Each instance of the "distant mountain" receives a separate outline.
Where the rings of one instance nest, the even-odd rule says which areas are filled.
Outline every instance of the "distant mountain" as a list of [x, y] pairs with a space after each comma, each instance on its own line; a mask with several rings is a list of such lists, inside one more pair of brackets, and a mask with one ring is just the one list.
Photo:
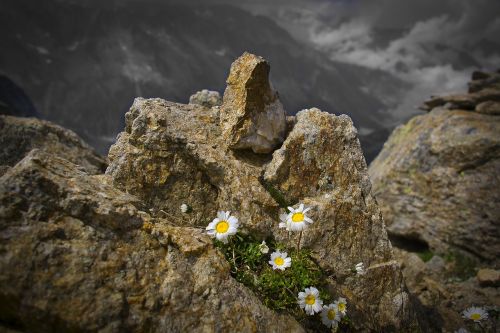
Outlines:
[[304, 108], [314, 106], [333, 113], [345, 113], [351, 116], [360, 131], [362, 142], [369, 160], [377, 153], [385, 140], [387, 131], [383, 123], [390, 117], [384, 112], [385, 104], [364, 88], [368, 81], [398, 83], [383, 73], [332, 61], [328, 57], [296, 40], [271, 20], [228, 5], [207, 6], [158, 3], [141, 3], [88, 5], [61, 1], [4, 0], [0, 4], [0, 29], [4, 32], [0, 44], [0, 74], [5, 74], [23, 87], [43, 116], [75, 131], [102, 153], [106, 153], [109, 146], [123, 127], [123, 116], [135, 97], [160, 97], [172, 101], [187, 102], [193, 92], [206, 88], [223, 92], [225, 81], [231, 62], [246, 50], [264, 57], [271, 63], [271, 80], [278, 91], [288, 113], [293, 114]]

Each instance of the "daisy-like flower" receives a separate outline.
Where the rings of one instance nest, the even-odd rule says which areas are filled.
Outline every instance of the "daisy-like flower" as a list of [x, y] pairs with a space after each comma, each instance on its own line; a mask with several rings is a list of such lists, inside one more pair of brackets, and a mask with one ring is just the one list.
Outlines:
[[301, 231], [307, 228], [311, 224], [313, 223], [313, 220], [306, 216], [306, 213], [312, 208], [304, 208], [304, 204], [300, 204], [299, 208], [295, 209], [291, 207], [287, 207], [290, 212], [287, 217], [287, 224], [289, 229], [293, 231]]
[[187, 212], [189, 208], [187, 204], [183, 203], [182, 205], [181, 203], [180, 209], [182, 213], [186, 213]]
[[269, 248], [266, 244], [265, 240], [259, 245], [259, 249], [261, 253], [266, 254], [269, 252]]
[[338, 312], [339, 312], [341, 316], [345, 316], [347, 312], [347, 303], [345, 298], [339, 297], [335, 302], [334, 304], [337, 306]]
[[333, 327], [337, 326], [341, 318], [340, 319], [340, 314], [336, 305], [334, 304], [329, 304], [328, 306], [324, 305], [322, 311], [321, 315], [323, 324], [324, 324], [328, 327]]
[[271, 254], [271, 259], [269, 263], [273, 268], [274, 270], [278, 269], [283, 270], [286, 268], [291, 266], [291, 258], [287, 256], [287, 253], [285, 252], [276, 251]]
[[475, 322], [479, 322], [483, 320], [488, 319], [488, 314], [486, 310], [480, 307], [469, 307], [469, 308], [463, 311], [463, 318], [472, 320]]
[[304, 292], [299, 292], [298, 297], [298, 303], [301, 308], [309, 315], [313, 315], [313, 314], [321, 311], [323, 302], [319, 297], [319, 291], [314, 287], [308, 287], [310, 288], [305, 288]]
[[282, 214], [281, 214], [279, 218], [280, 218], [279, 228], [284, 228], [288, 231], [291, 231], [288, 221], [288, 214], [284, 213]]
[[355, 270], [358, 275], [364, 275], [366, 273], [364, 268], [364, 264], [361, 262], [355, 265]]
[[236, 234], [237, 230], [239, 226], [238, 219], [235, 217], [230, 215], [230, 212], [219, 211], [216, 218], [207, 226], [206, 230], [209, 235], [216, 238], [224, 243], [228, 243], [228, 237], [232, 235]]

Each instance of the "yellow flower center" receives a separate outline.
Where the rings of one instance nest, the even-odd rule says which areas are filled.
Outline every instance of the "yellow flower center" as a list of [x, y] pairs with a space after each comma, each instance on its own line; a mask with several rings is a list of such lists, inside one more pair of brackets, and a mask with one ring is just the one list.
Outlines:
[[339, 311], [341, 312], [345, 311], [346, 307], [347, 306], [343, 303], [339, 303], [338, 306]]
[[328, 312], [327, 316], [329, 320], [334, 320], [336, 315], [336, 314], [335, 310], [331, 309]]
[[302, 222], [304, 219], [304, 214], [302, 213], [294, 213], [292, 216], [292, 221], [295, 222]]
[[482, 316], [478, 313], [474, 313], [470, 315], [470, 318], [473, 320], [479, 320], [481, 317]]
[[284, 259], [280, 257], [276, 257], [274, 261], [276, 265], [280, 266], [284, 264]]
[[216, 225], [216, 229], [217, 233], [226, 233], [228, 231], [229, 227], [229, 223], [227, 221], [223, 220]]
[[310, 294], [311, 295], [307, 295], [305, 299], [305, 303], [308, 305], [313, 305], [315, 302], [315, 296]]

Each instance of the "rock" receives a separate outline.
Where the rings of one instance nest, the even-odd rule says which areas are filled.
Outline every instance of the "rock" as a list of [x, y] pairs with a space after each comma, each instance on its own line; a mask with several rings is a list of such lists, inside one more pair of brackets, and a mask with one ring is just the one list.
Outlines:
[[480, 91], [487, 88], [492, 89], [500, 90], [500, 73], [490, 73], [474, 72], [472, 75], [472, 81], [468, 83], [468, 88], [469, 86], [468, 93], [474, 93]]
[[476, 106], [481, 103], [487, 101], [500, 101], [500, 89], [485, 88], [479, 91], [467, 94], [459, 94], [444, 96], [434, 96], [430, 99], [424, 102], [424, 104], [419, 108], [426, 111], [430, 111], [435, 108], [441, 106], [447, 105], [447, 109], [475, 110]]
[[220, 106], [222, 103], [222, 99], [220, 96], [219, 92], [215, 91], [210, 91], [205, 89], [200, 91], [199, 91], [194, 94], [190, 96], [189, 103], [190, 104], [196, 104], [210, 108], [216, 106]]
[[264, 235], [269, 235], [272, 218], [278, 215], [279, 206], [260, 183], [261, 165], [267, 161], [257, 155], [234, 152], [228, 149], [224, 139], [221, 135], [217, 108], [207, 109], [198, 105], [186, 105], [168, 102], [160, 99], [135, 99], [130, 111], [126, 115], [126, 131], [120, 134], [116, 143], [111, 147], [109, 155], [110, 164], [106, 173], [111, 176], [116, 187], [139, 197], [154, 216], [177, 216], [181, 204], [185, 203], [192, 208], [192, 212], [171, 223], [204, 227], [214, 218], [218, 209], [236, 211], [244, 229]]
[[500, 102], [492, 101], [487, 101], [479, 104], [475, 107], [475, 111], [480, 113], [492, 115], [500, 115]]
[[492, 269], [480, 269], [477, 273], [476, 277], [481, 287], [499, 287], [500, 285], [500, 271]]
[[89, 174], [99, 174], [103, 173], [106, 167], [106, 163], [105, 159], [96, 154], [93, 149], [83, 142], [74, 132], [56, 125], [47, 121], [31, 118], [22, 118], [0, 115], [0, 165], [7, 166], [13, 166], [33, 149], [37, 148], [64, 158], [78, 165]]
[[[294, 202], [302, 201], [315, 208], [314, 219], [318, 221], [303, 237], [303, 246], [311, 249], [322, 268], [330, 272], [330, 286], [334, 294], [346, 296], [351, 307], [350, 317], [355, 326], [361, 329], [409, 328], [418, 325], [399, 267], [394, 261], [378, 207], [370, 192], [370, 185], [364, 160], [352, 121], [345, 115], [337, 117], [316, 109], [299, 112], [296, 119], [290, 119], [291, 131], [280, 149], [274, 152], [271, 161], [268, 156], [230, 149], [225, 142], [216, 108], [209, 109], [196, 105], [183, 105], [156, 99], [136, 99], [131, 109], [126, 115], [126, 131], [120, 134], [117, 142], [110, 150], [110, 164], [106, 173], [117, 187], [139, 197], [155, 217], [167, 217], [170, 224], [178, 226], [198, 226], [204, 228], [219, 210], [230, 210], [239, 218], [242, 232], [262, 236], [270, 236], [293, 247], [283, 231], [278, 229], [280, 206], [287, 200]], [[362, 260], [369, 272], [361, 278], [352, 276], [351, 269]], [[192, 207], [192, 213], [179, 215], [179, 207], [183, 202]]]
[[286, 127], [285, 112], [277, 94], [272, 88], [268, 79], [270, 68], [269, 64], [261, 57], [246, 52], [233, 63], [227, 81], [227, 87], [224, 93], [220, 116], [222, 128], [222, 133], [232, 149], [250, 149], [256, 153], [270, 153], [283, 141]]
[[467, 111], [436, 109], [427, 114], [415, 117], [406, 124], [397, 128], [389, 138], [380, 154], [372, 163], [369, 170], [372, 181], [374, 192], [381, 207], [389, 233], [410, 240], [416, 240], [428, 244], [433, 251], [444, 254], [455, 249], [464, 251], [480, 260], [490, 263], [499, 262], [500, 244], [500, 206], [496, 203], [500, 202], [500, 181], [497, 175], [500, 165], [500, 118]]
[[138, 209], [141, 204], [137, 198], [115, 189], [106, 175], [90, 176], [68, 161], [39, 150], [34, 150], [0, 178], [0, 283], [0, 322], [16, 330], [44, 332], [67, 331], [85, 331], [118, 332], [122, 331], [153, 332], [303, 332], [301, 326], [291, 317], [277, 314], [265, 307], [253, 293], [230, 277], [228, 264], [220, 253], [213, 248], [211, 239], [202, 231], [188, 227], [179, 227], [169, 224], [170, 220], [155, 219]]
[[[421, 264], [415, 265], [415, 255], [399, 249], [395, 252], [399, 261], [404, 268], [403, 273], [410, 291], [420, 302], [427, 312], [432, 326], [447, 331], [453, 331], [462, 326], [461, 312], [472, 305], [500, 306], [500, 292], [498, 288], [480, 287], [476, 271], [478, 266], [498, 267], [500, 248], [500, 180], [498, 176], [500, 165], [500, 117], [470, 111], [497, 104], [500, 91], [492, 80], [497, 74], [474, 73], [473, 93], [441, 97], [433, 100], [434, 105], [428, 104], [429, 113], [415, 117], [394, 131], [369, 169], [373, 190], [382, 211], [389, 235], [400, 244], [415, 245], [427, 254], [432, 251], [433, 255], [422, 270]], [[450, 104], [445, 108], [441, 107], [445, 102]], [[459, 110], [458, 105], [468, 110]]]
[[[371, 187], [367, 172], [366, 165], [354, 127], [350, 118], [345, 115], [335, 116], [315, 108], [301, 111], [296, 115], [296, 123], [280, 149], [274, 151], [272, 161], [265, 166], [264, 181], [282, 195], [289, 204], [301, 202], [312, 208], [311, 217], [316, 222], [303, 234], [303, 246], [312, 249], [313, 255], [324, 270], [330, 273], [332, 290], [337, 290], [347, 297], [349, 303], [353, 305], [353, 310], [350, 314], [353, 324], [365, 323], [361, 327], [376, 331], [381, 331], [389, 328], [404, 331], [416, 326], [414, 310], [402, 278], [399, 266], [394, 260], [379, 209], [371, 194]], [[275, 232], [276, 239], [292, 247], [296, 244], [298, 235], [290, 238], [285, 230]], [[367, 268], [367, 274], [355, 278], [348, 272], [359, 262], [363, 262]], [[363, 313], [370, 313], [370, 318], [364, 317]]]

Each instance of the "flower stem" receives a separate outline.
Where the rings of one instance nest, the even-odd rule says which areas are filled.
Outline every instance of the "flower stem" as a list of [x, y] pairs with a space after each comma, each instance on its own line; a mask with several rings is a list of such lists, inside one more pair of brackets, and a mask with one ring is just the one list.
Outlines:
[[300, 250], [300, 246], [302, 235], [302, 231], [300, 231], [299, 236], [298, 242], [297, 245], [297, 252], [298, 254]]

